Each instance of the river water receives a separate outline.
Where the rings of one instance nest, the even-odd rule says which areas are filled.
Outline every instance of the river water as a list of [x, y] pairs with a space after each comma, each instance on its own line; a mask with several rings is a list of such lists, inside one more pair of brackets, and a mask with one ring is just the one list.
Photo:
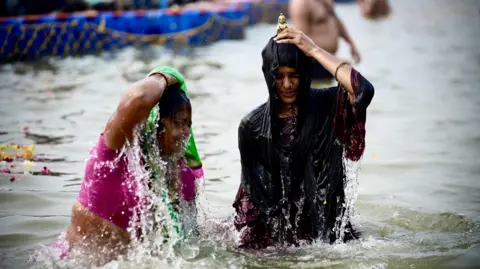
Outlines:
[[[332, 246], [316, 245], [298, 249], [272, 250], [261, 253], [239, 253], [227, 244], [221, 244], [222, 231], [209, 236], [217, 239], [203, 257], [187, 262], [179, 262], [178, 267], [199, 268], [480, 268], [480, 91], [480, 2], [473, 0], [450, 1], [446, 0], [396, 1], [392, 2], [393, 16], [385, 21], [373, 22], [364, 20], [355, 5], [338, 5], [337, 10], [357, 44], [364, 61], [356, 67], [375, 86], [376, 94], [368, 112], [367, 129], [367, 146], [360, 173], [354, 221], [364, 233], [363, 239], [357, 242]], [[26, 268], [39, 265], [27, 261], [36, 250], [53, 242], [68, 226], [70, 210], [79, 189], [87, 154], [129, 84], [142, 77], [155, 65], [171, 64], [185, 73], [193, 100], [193, 123], [200, 153], [203, 157], [206, 177], [200, 201], [208, 218], [224, 219], [232, 217], [232, 204], [239, 182], [239, 156], [237, 148], [237, 128], [240, 118], [267, 98], [267, 91], [261, 70], [261, 49], [275, 30], [275, 25], [258, 25], [249, 29], [244, 41], [224, 41], [195, 51], [192, 57], [176, 56], [160, 48], [142, 50], [126, 49], [114, 54], [65, 59], [43, 60], [38, 63], [0, 65], [0, 143], [36, 144], [35, 156], [40, 159], [35, 165], [37, 172], [45, 166], [54, 173], [48, 176], [17, 175], [17, 180], [11, 183], [8, 176], [0, 173], [0, 268]], [[143, 264], [145, 268], [165, 268], [163, 261], [148, 260]], [[113, 262], [104, 268], [138, 268], [125, 262]], [[348, 59], [348, 48], [343, 42], [338, 55]], [[22, 130], [28, 126], [28, 137]]]

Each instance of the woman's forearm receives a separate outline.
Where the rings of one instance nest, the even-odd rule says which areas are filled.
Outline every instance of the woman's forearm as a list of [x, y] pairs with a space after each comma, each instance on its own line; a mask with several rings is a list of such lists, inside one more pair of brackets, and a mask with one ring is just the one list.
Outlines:
[[336, 76], [336, 78], [341, 85], [347, 90], [350, 95], [354, 96], [354, 93], [351, 81], [351, 77], [352, 67], [348, 64], [343, 64], [339, 67], [342, 62], [341, 60], [322, 49], [318, 47], [310, 54], [316, 60], [328, 71], [334, 76], [336, 70], [339, 66]]
[[107, 124], [104, 131], [105, 135], [105, 142], [108, 148], [113, 150], [120, 149], [125, 144], [126, 140], [132, 141], [133, 135], [133, 129], [141, 122], [147, 118], [151, 110], [159, 101], [167, 85], [166, 79], [156, 76], [152, 76], [133, 84], [123, 97], [113, 116]]
[[133, 116], [129, 117], [133, 124], [137, 124], [145, 120], [153, 107], [159, 102], [167, 86], [166, 80], [160, 76], [153, 75], [141, 81], [136, 84], [132, 85], [132, 87], [126, 95], [130, 97], [130, 101], [122, 103], [125, 110], [126, 114]]
[[137, 89], [140, 99], [140, 103], [141, 107], [149, 111], [159, 102], [164, 92], [167, 87], [167, 83], [166, 79], [162, 75], [154, 74], [146, 79], [142, 83]]

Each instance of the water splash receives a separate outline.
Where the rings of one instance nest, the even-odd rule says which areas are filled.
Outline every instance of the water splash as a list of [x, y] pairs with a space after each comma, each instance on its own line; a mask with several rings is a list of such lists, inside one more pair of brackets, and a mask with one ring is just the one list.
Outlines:
[[[112, 172], [118, 162], [125, 158], [130, 176], [124, 183], [127, 192], [135, 192], [136, 205], [132, 210], [132, 217], [127, 230], [130, 236], [130, 242], [128, 246], [112, 246], [99, 249], [95, 243], [85, 237], [81, 242], [69, 251], [67, 259], [59, 259], [63, 248], [54, 247], [40, 247], [31, 258], [31, 264], [43, 268], [89, 268], [92, 264], [102, 266], [106, 268], [118, 268], [118, 264], [135, 264], [144, 266], [146, 261], [177, 267], [186, 260], [195, 258], [201, 252], [195, 241], [197, 216], [196, 201], [185, 201], [179, 197], [180, 180], [181, 172], [178, 165], [179, 157], [185, 155], [181, 152], [169, 157], [161, 156], [157, 139], [153, 139], [154, 144], [148, 152], [149, 156], [145, 156], [142, 146], [141, 126], [134, 131], [133, 141], [125, 145], [114, 161], [99, 162], [95, 164], [97, 169], [102, 168], [106, 171]], [[177, 202], [177, 208], [181, 215], [180, 224], [172, 218], [172, 210], [170, 206]], [[152, 170], [145, 163], [146, 158], [155, 159], [158, 174], [152, 175]], [[174, 231], [175, 224], [184, 226], [186, 231], [185, 236]], [[188, 138], [181, 142], [180, 148], [185, 148]], [[96, 178], [100, 179], [106, 175], [96, 174]], [[92, 154], [89, 158], [99, 157]], [[84, 188], [90, 188], [87, 183]], [[59, 243], [65, 240], [60, 238]]]
[[345, 172], [345, 180], [344, 185], [345, 199], [343, 205], [344, 210], [342, 215], [337, 217], [337, 220], [333, 232], [335, 232], [337, 237], [336, 243], [344, 242], [345, 234], [348, 233], [353, 233], [347, 225], [349, 224], [351, 219], [355, 213], [355, 203], [357, 199], [358, 195], [359, 174], [361, 167], [361, 160], [355, 161], [350, 160], [346, 157], [344, 151], [343, 158], [343, 164]]
[[[129, 231], [131, 235], [131, 246], [128, 256], [128, 260], [141, 261], [148, 257], [152, 257], [173, 261], [175, 257], [174, 247], [178, 241], [182, 239], [179, 234], [175, 233], [173, 227], [178, 224], [173, 221], [171, 217], [172, 212], [169, 206], [179, 200], [178, 191], [171, 197], [161, 194], [170, 193], [172, 188], [172, 182], [171, 178], [179, 179], [178, 162], [178, 156], [162, 158], [156, 138], [150, 152], [151, 156], [144, 156], [140, 144], [141, 133], [139, 128], [135, 133], [133, 142], [128, 148], [126, 153], [129, 160], [128, 170], [134, 177], [136, 188], [137, 196], [140, 201], [134, 211], [133, 217]], [[147, 158], [154, 159], [158, 164], [158, 175], [152, 176], [153, 171], [147, 170], [145, 166], [139, 165]]]

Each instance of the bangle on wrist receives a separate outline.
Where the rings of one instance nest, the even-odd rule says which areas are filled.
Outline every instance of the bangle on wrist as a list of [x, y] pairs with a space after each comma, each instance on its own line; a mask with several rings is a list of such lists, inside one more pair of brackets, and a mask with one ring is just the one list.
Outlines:
[[347, 64], [347, 62], [341, 62], [336, 68], [335, 70], [334, 77], [337, 82], [338, 82], [337, 75], [338, 71], [340, 67]]

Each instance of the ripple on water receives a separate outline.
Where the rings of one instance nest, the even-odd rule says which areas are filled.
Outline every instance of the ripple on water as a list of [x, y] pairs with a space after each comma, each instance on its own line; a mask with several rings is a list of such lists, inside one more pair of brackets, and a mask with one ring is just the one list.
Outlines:
[[41, 134], [37, 133], [27, 132], [26, 134], [25, 132], [25, 137], [32, 140], [35, 144], [42, 145], [46, 144], [49, 145], [57, 145], [61, 144], [72, 143], [75, 136], [72, 135], [68, 135], [58, 136]]
[[395, 206], [388, 206], [384, 205], [359, 202], [357, 205], [361, 208], [362, 216], [368, 217], [371, 221], [375, 220], [388, 226], [392, 229], [401, 232], [426, 232], [430, 231], [434, 232], [457, 233], [475, 233], [480, 232], [480, 226], [474, 219], [461, 215], [449, 212], [431, 213], [411, 210], [403, 207]]
[[66, 215], [67, 216], [15, 216], [3, 217], [1, 218], [2, 222], [1, 226], [3, 227], [2, 231], [8, 229], [9, 233], [0, 232], [0, 249], [5, 249], [18, 247], [24, 245], [28, 245], [32, 246], [41, 243], [50, 242], [59, 235], [58, 231], [65, 228], [69, 221], [70, 217]]
[[[3, 206], [0, 212], [0, 216], [22, 215], [31, 216], [39, 216], [52, 215], [52, 212], [59, 214], [70, 214], [70, 207], [74, 202], [77, 192], [65, 192], [50, 190], [11, 190], [2, 189], [0, 192], [0, 204]], [[20, 182], [14, 182], [20, 184]]]

